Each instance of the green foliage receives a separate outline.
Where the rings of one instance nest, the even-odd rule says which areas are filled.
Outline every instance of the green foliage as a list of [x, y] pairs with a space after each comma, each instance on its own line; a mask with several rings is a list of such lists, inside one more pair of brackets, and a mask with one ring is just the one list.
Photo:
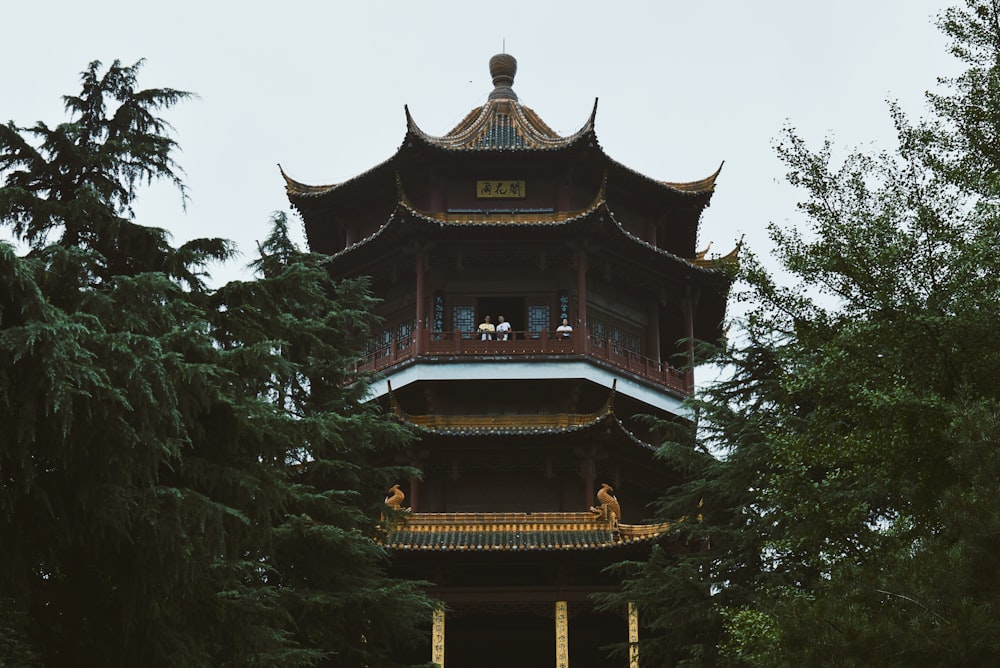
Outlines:
[[210, 291], [204, 281], [207, 263], [232, 255], [229, 242], [203, 238], [174, 248], [165, 232], [133, 222], [131, 208], [140, 183], [164, 177], [181, 187], [166, 123], [154, 114], [190, 95], [168, 89], [136, 90], [138, 65], [123, 67], [116, 62], [101, 76], [96, 62], [84, 72], [81, 96], [64, 98], [74, 119], [55, 128], [4, 126], [0, 138], [0, 220], [32, 248], [24, 257], [0, 242], [0, 521], [0, 665], [240, 666], [391, 665], [387, 655], [414, 633], [431, 608], [416, 584], [391, 581], [383, 572], [387, 556], [376, 540], [380, 500], [397, 471], [374, 468], [370, 455], [406, 443], [406, 432], [359, 399], [362, 383], [351, 383], [350, 369], [372, 320], [365, 281], [331, 283], [321, 257], [295, 251], [280, 214], [254, 265], [259, 277]]
[[770, 228], [778, 257], [793, 287], [780, 286], [753, 256], [744, 259], [742, 274], [750, 307], [740, 339], [718, 352], [715, 361], [733, 372], [691, 403], [698, 417], [698, 432], [668, 439], [660, 454], [691, 475], [688, 482], [667, 492], [658, 511], [663, 518], [691, 517], [697, 500], [704, 499], [702, 523], [680, 522], [672, 555], [659, 554], [636, 568], [622, 597], [637, 597], [650, 628], [671, 633], [643, 644], [644, 657], [675, 664], [763, 666], [990, 665], [1000, 653], [995, 621], [1000, 597], [1000, 490], [995, 483], [1000, 475], [1000, 352], [992, 342], [1000, 325], [1000, 225], [996, 143], [1000, 121], [1000, 3], [970, 0], [967, 8], [946, 11], [939, 22], [970, 69], [947, 84], [951, 93], [930, 96], [932, 118], [912, 124], [895, 106], [891, 109], [900, 140], [896, 151], [877, 154], [856, 151], [835, 164], [830, 141], [813, 151], [793, 130], [786, 130], [777, 147], [791, 184], [804, 191], [800, 229]]

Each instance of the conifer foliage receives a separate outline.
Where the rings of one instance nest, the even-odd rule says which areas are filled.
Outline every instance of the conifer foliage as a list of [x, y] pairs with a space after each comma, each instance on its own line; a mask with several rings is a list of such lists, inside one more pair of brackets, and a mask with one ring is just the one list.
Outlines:
[[200, 239], [175, 247], [164, 230], [140, 225], [131, 209], [141, 184], [163, 178], [183, 189], [167, 124], [158, 114], [191, 95], [171, 89], [137, 89], [137, 65], [91, 63], [83, 72], [81, 94], [63, 99], [72, 119], [55, 127], [0, 125], [0, 221], [31, 249], [22, 255], [0, 242], [0, 546], [0, 665], [227, 666], [389, 665], [391, 648], [410, 637], [431, 609], [416, 586], [384, 577], [385, 554], [375, 539], [381, 494], [396, 473], [369, 465], [370, 455], [407, 442], [399, 427], [359, 401], [360, 383], [350, 384], [349, 368], [372, 321], [365, 281], [331, 283], [320, 257], [295, 250], [279, 213], [254, 265], [258, 278], [210, 290], [205, 282], [208, 263], [231, 257], [232, 245], [220, 239]]
[[928, 666], [993, 665], [1000, 653], [996, 624], [1000, 595], [1000, 359], [995, 338], [1000, 327], [1000, 159], [1000, 1], [969, 0], [966, 7], [947, 10], [938, 21], [968, 71], [944, 84], [946, 92], [929, 96], [930, 118], [912, 123], [896, 106], [891, 108], [898, 135], [898, 148], [886, 153], [855, 152], [838, 161], [829, 142], [814, 150], [791, 129], [777, 144], [791, 184], [803, 190], [800, 229], [771, 228], [780, 263], [796, 280], [786, 288], [751, 256], [741, 269], [751, 307], [742, 334], [716, 357], [733, 375], [710, 388], [691, 406], [699, 418], [698, 430], [668, 440], [660, 452], [690, 475], [689, 482], [664, 496], [660, 512], [665, 518], [691, 517], [703, 499], [702, 520], [678, 522], [679, 554], [659, 553], [633, 568], [625, 595], [640, 600], [640, 615], [652, 630], [643, 658], [668, 665], [792, 666]]

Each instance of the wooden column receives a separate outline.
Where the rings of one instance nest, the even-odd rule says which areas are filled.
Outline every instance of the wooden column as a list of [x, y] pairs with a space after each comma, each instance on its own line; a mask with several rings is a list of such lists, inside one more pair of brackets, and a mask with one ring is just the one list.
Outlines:
[[646, 349], [644, 353], [645, 356], [658, 362], [661, 362], [661, 351], [659, 314], [660, 312], [658, 303], [651, 300], [646, 309], [647, 324], [646, 331]]
[[556, 668], [568, 668], [569, 664], [568, 635], [568, 610], [566, 601], [556, 601], [555, 606], [555, 630]]
[[586, 294], [586, 283], [587, 261], [586, 251], [582, 249], [575, 251], [576, 267], [577, 271], [578, 321], [574, 328], [580, 328], [586, 330], [587, 325]]
[[629, 653], [629, 668], [639, 668], [639, 657], [638, 636], [639, 632], [638, 619], [638, 611], [637, 606], [633, 601], [628, 601], [628, 631]]
[[695, 357], [694, 334], [694, 327], [695, 311], [697, 300], [697, 292], [688, 285], [685, 291], [685, 297], [683, 307], [685, 322], [685, 336], [687, 341], [686, 348], [689, 368], [686, 377], [687, 390], [693, 390], [694, 384], [694, 361]]
[[[409, 486], [410, 496], [408, 500], [411, 512], [419, 512], [420, 482], [419, 478], [413, 477], [409, 479]], [[415, 463], [410, 465], [416, 467]]]
[[439, 668], [444, 668], [445, 664], [445, 612], [442, 606], [433, 610], [432, 649], [432, 662], [436, 663]]
[[419, 356], [424, 352], [426, 323], [425, 305], [426, 301], [425, 288], [426, 260], [426, 254], [422, 251], [418, 249], [415, 255], [415, 272], [416, 276], [415, 297], [415, 346], [414, 355]]

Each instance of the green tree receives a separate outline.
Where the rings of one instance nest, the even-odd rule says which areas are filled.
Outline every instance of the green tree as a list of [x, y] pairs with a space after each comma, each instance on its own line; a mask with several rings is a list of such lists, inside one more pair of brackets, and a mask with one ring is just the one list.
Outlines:
[[[957, 79], [943, 81], [949, 92], [930, 96], [931, 118], [912, 124], [898, 108], [891, 108], [900, 141], [892, 153], [855, 152], [835, 163], [830, 141], [814, 151], [791, 129], [777, 144], [791, 184], [803, 190], [801, 229], [770, 228], [780, 262], [796, 284], [782, 286], [751, 256], [741, 269], [751, 307], [740, 338], [719, 352], [716, 361], [732, 368], [734, 376], [710, 389], [692, 405], [699, 418], [698, 432], [666, 442], [661, 454], [679, 462], [698, 460], [689, 482], [664, 497], [665, 516], [689, 515], [696, 496], [704, 499], [703, 523], [681, 523], [682, 536], [706, 536], [695, 550], [640, 565], [625, 593], [639, 598], [650, 623], [660, 629], [702, 615], [707, 637], [675, 635], [662, 648], [692, 665], [940, 665], [990, 665], [1000, 653], [995, 620], [1000, 597], [1000, 420], [1000, 350], [992, 343], [1000, 322], [1000, 228], [996, 138], [1000, 129], [1000, 2], [971, 0], [966, 8], [946, 11], [938, 22], [969, 69]], [[690, 578], [702, 593], [676, 602], [662, 584]]]
[[[235, 355], [238, 366], [232, 370], [248, 394], [270, 397], [270, 405], [284, 408], [277, 425], [260, 433], [265, 442], [280, 443], [276, 467], [288, 473], [288, 493], [283, 514], [273, 526], [268, 549], [257, 556], [270, 570], [265, 578], [293, 623], [288, 628], [297, 644], [321, 651], [324, 666], [391, 666], [394, 649], [421, 638], [432, 607], [416, 583], [388, 578], [384, 572], [387, 554], [373, 538], [380, 534], [379, 521], [386, 489], [396, 480], [414, 473], [411, 469], [372, 466], [371, 457], [408, 442], [408, 434], [371, 404], [362, 403], [368, 385], [349, 373], [375, 320], [366, 278], [331, 283], [323, 256], [298, 252], [289, 239], [285, 215], [278, 213], [272, 218], [273, 228], [253, 266], [260, 277], [257, 281], [228, 284], [212, 295], [214, 338]], [[256, 348], [277, 354], [269, 369], [245, 353]]]
[[364, 282], [333, 284], [322, 270], [322, 258], [294, 251], [281, 216], [255, 264], [259, 278], [212, 290], [205, 285], [207, 264], [233, 255], [228, 241], [201, 238], [174, 248], [166, 231], [137, 224], [130, 209], [141, 183], [164, 177], [184, 189], [171, 156], [176, 146], [158, 112], [190, 96], [177, 90], [135, 88], [139, 67], [94, 63], [83, 74], [81, 95], [64, 98], [72, 119], [56, 127], [0, 127], [0, 220], [31, 248], [20, 257], [9, 244], [0, 244], [0, 538], [6, 553], [0, 565], [0, 664], [198, 666], [389, 665], [384, 656], [430, 610], [417, 586], [386, 580], [374, 521], [389, 472], [368, 465], [368, 454], [405, 443], [405, 433], [360, 401], [347, 371], [371, 322]]

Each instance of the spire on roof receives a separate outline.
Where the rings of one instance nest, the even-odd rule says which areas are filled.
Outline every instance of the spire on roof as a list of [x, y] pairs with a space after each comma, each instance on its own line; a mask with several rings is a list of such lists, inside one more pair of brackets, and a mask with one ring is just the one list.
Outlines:
[[517, 69], [517, 61], [511, 54], [502, 53], [493, 56], [489, 62], [490, 73], [495, 87], [488, 97], [492, 100], [503, 99], [517, 100], [517, 96], [512, 89], [513, 82]]
[[489, 63], [494, 88], [484, 105], [473, 109], [450, 131], [442, 137], [431, 136], [423, 132], [415, 123], [407, 110], [408, 133], [430, 145], [449, 150], [477, 151], [538, 150], [556, 150], [568, 147], [593, 130], [593, 113], [586, 125], [573, 135], [562, 137], [544, 123], [535, 112], [521, 103], [512, 88], [517, 68], [517, 60], [507, 52], [492, 56]]

